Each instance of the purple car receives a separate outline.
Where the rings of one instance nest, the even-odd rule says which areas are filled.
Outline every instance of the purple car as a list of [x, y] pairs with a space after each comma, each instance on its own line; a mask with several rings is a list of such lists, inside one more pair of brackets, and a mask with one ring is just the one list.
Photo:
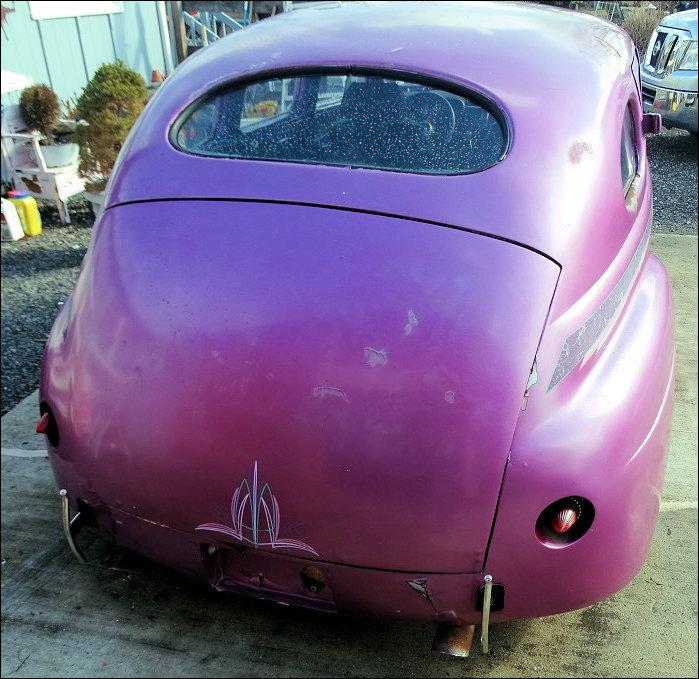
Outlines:
[[384, 6], [290, 12], [237, 33], [186, 59], [148, 104], [122, 150], [74, 292], [62, 308], [48, 342], [43, 364], [40, 419], [63, 500], [64, 528], [78, 557], [77, 529], [90, 521], [121, 544], [203, 581], [216, 589], [332, 613], [363, 613], [434, 622], [454, 640], [479, 624], [486, 649], [488, 623], [557, 613], [590, 605], [623, 588], [643, 565], [653, 535], [665, 466], [673, 396], [674, 320], [668, 273], [648, 248], [652, 217], [652, 193], [644, 133], [659, 130], [659, 116], [643, 113], [638, 58], [629, 36], [611, 24], [578, 13], [511, 4], [435, 4], [426, 11], [389, 2]]

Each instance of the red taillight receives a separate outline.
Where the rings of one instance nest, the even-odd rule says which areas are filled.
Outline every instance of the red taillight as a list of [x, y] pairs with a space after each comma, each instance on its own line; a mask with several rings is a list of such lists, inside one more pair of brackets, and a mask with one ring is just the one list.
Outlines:
[[36, 424], [35, 432], [46, 435], [48, 442], [52, 447], [57, 448], [59, 444], [59, 437], [58, 424], [56, 418], [49, 405], [45, 400], [40, 403], [40, 418]]
[[49, 412], [44, 412], [36, 423], [35, 431], [38, 433], [46, 433], [49, 427], [50, 419]]
[[561, 534], [568, 532], [573, 527], [577, 520], [578, 514], [576, 510], [570, 507], [562, 509], [556, 513], [552, 520], [552, 528], [556, 533]]
[[590, 528], [595, 516], [595, 511], [591, 502], [583, 497], [579, 496], [568, 496], [560, 499], [548, 505], [540, 514], [535, 525], [535, 533], [540, 542], [549, 547], [555, 548], [564, 547], [579, 540]]

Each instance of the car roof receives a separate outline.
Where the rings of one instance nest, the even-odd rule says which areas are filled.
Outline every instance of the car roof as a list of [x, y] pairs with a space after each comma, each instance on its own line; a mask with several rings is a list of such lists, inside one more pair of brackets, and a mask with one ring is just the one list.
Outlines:
[[238, 71], [253, 71], [263, 65], [269, 69], [294, 65], [367, 62], [388, 66], [449, 74], [451, 79], [475, 83], [486, 89], [531, 89], [522, 80], [522, 75], [541, 86], [560, 81], [561, 66], [578, 78], [600, 80], [610, 60], [619, 57], [631, 60], [634, 48], [625, 33], [615, 25], [590, 15], [527, 3], [483, 2], [381, 2], [283, 13], [215, 43], [186, 61], [190, 78], [194, 81], [197, 74], [206, 74], [209, 80], [220, 73], [231, 77]]
[[[121, 203], [175, 198], [280, 201], [386, 213], [443, 224], [499, 237], [534, 249], [562, 263], [575, 255], [576, 243], [603, 242], [592, 253], [608, 263], [629, 234], [629, 219], [620, 182], [619, 153], [621, 122], [629, 97], [637, 91], [630, 68], [635, 49], [629, 37], [614, 24], [574, 12], [522, 3], [390, 3], [378, 5], [295, 11], [262, 21], [212, 44], [185, 60], [159, 89], [142, 114], [122, 150], [105, 198], [107, 208]], [[504, 160], [487, 170], [468, 175], [442, 176], [251, 160], [200, 158], [175, 149], [167, 136], [180, 115], [209, 92], [241, 79], [316, 66], [366, 67], [418, 73], [476, 90], [499, 105], [512, 129], [511, 142]]]

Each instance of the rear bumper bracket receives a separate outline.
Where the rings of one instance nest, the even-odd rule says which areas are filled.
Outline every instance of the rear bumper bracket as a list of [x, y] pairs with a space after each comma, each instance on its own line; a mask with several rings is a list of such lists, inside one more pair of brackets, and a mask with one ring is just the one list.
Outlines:
[[86, 563], [86, 559], [75, 542], [75, 538], [85, 524], [85, 518], [83, 512], [78, 511], [72, 519], [70, 517], [70, 505], [67, 490], [62, 488], [59, 492], [61, 499], [61, 509], [63, 529], [70, 548], [77, 559], [80, 563]]

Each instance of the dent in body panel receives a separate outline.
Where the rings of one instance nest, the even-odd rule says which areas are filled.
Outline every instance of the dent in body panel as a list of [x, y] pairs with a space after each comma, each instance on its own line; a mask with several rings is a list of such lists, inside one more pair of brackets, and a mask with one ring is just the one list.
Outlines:
[[435, 611], [438, 611], [431, 597], [428, 587], [428, 578], [422, 577], [407, 581], [408, 585], [422, 596], [431, 604]]

